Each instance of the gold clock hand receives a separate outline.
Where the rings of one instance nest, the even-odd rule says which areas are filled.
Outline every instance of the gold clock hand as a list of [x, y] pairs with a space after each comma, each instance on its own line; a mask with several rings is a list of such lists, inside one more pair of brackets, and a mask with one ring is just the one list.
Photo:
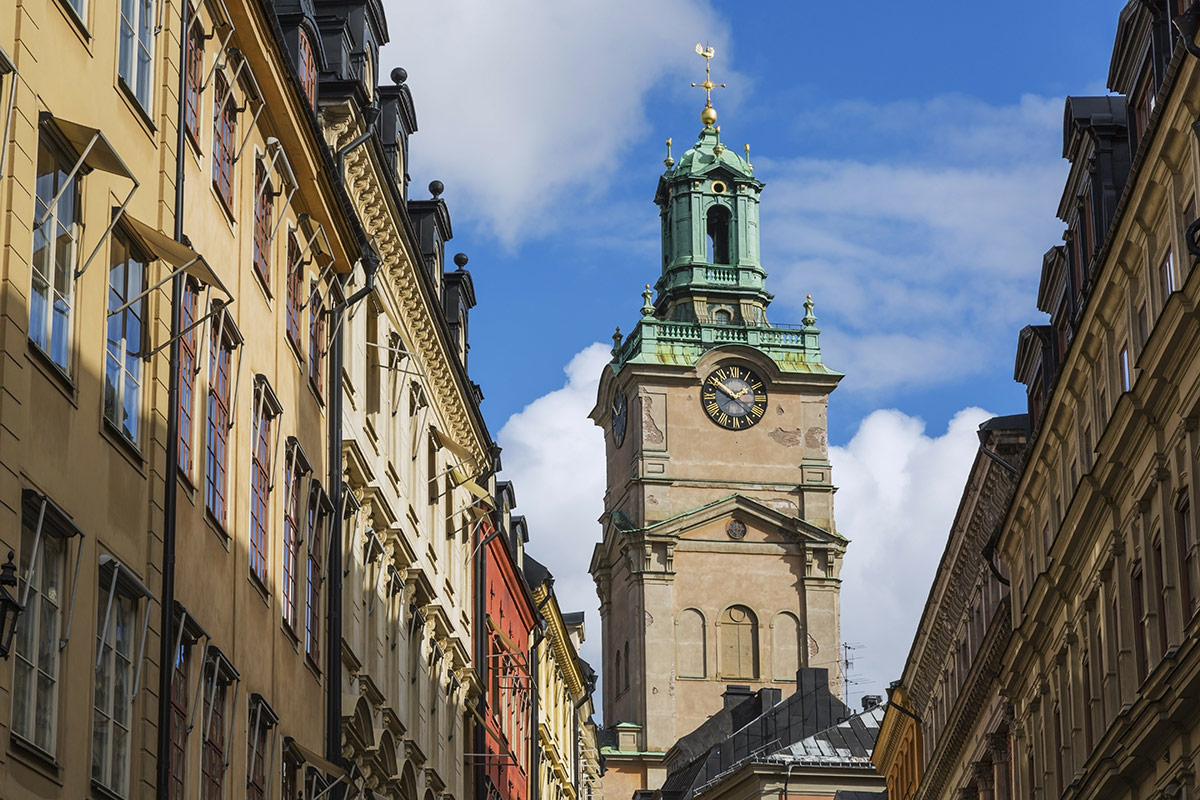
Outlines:
[[714, 384], [721, 391], [725, 394], [732, 399], [737, 400], [739, 395], [736, 395], [721, 382], [718, 382]]

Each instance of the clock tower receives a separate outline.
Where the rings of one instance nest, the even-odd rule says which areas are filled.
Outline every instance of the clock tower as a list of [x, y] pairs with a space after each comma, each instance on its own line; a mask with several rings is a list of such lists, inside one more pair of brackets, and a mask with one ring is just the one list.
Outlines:
[[[826, 419], [827, 399], [842, 376], [823, 364], [811, 297], [799, 327], [772, 324], [759, 245], [759, 203], [763, 188], [748, 157], [725, 147], [710, 99], [702, 113], [699, 140], [676, 161], [669, 150], [655, 196], [662, 223], [661, 275], [643, 294], [642, 317], [627, 338], [615, 335], [611, 362], [605, 367], [591, 419], [605, 430], [607, 473], [601, 542], [595, 546], [590, 568], [601, 602], [606, 775], [605, 794], [613, 800], [662, 785], [664, 757], [675, 742], [735, 698], [764, 687], [792, 695], [801, 667], [826, 667], [834, 692], [840, 694], [839, 572], [847, 541], [835, 531]], [[706, 73], [706, 94], [716, 87]], [[708, 61], [713, 50], [696, 48]]]

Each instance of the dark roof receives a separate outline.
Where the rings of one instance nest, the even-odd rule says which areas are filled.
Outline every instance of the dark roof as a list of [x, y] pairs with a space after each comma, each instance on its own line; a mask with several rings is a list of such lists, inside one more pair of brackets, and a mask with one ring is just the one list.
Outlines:
[[568, 612], [562, 614], [563, 622], [567, 625], [578, 625], [583, 624], [585, 616], [584, 612]]
[[527, 553], [524, 555], [524, 572], [528, 583], [531, 588], [535, 588], [548, 581], [553, 582], [553, 576], [547, 568]]
[[[863, 723], [858, 717], [875, 714], [882, 720], [883, 711], [878, 707], [858, 716], [830, 691], [827, 669], [804, 668], [798, 672], [797, 692], [780, 702], [777, 689], [764, 689], [749, 695], [740, 704], [722, 709], [695, 730], [677, 742], [668, 757], [668, 775], [662, 787], [662, 800], [688, 800], [698, 789], [743, 764], [761, 757], [786, 760], [806, 757], [788, 752], [788, 747], [801, 746], [803, 750], [828, 751], [839, 765], [849, 758], [858, 762], [865, 747], [868, 758], [878, 731], [878, 721]], [[843, 723], [852, 727], [848, 730], [841, 729]], [[849, 755], [842, 757], [838, 751], [846, 751]]]
[[885, 705], [878, 705], [805, 739], [787, 746], [774, 755], [786, 758], [794, 758], [804, 763], [831, 764], [849, 764], [869, 762], [885, 712]]

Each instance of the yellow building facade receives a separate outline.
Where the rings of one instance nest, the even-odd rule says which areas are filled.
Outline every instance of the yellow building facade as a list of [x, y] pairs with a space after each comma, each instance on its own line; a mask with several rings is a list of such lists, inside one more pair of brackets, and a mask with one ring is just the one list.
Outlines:
[[534, 773], [538, 800], [571, 800], [594, 797], [600, 786], [600, 768], [595, 725], [591, 718], [595, 672], [578, 655], [583, 639], [583, 614], [563, 614], [553, 589], [554, 578], [545, 567], [526, 553], [524, 557], [524, 572], [541, 617], [542, 631], [536, 650], [537, 719]]

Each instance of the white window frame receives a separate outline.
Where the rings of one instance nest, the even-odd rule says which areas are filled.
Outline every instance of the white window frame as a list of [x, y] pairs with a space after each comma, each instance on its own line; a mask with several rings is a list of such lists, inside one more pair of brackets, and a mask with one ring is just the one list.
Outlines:
[[[55, 161], [55, 174], [66, 173], [66, 179], [59, 184], [54, 197], [46, 198], [35, 188], [33, 236], [34, 240], [31, 255], [31, 271], [29, 339], [55, 364], [69, 376], [71, 369], [74, 317], [74, 273], [77, 261], [82, 228], [82, 207], [78, 170], [81, 160], [71, 169], [68, 151], [44, 129], [39, 131], [38, 160], [43, 146]], [[55, 308], [60, 300], [67, 310], [63, 333], [66, 342], [58, 343], [55, 337]], [[67, 194], [74, 205], [74, 220], [67, 227], [60, 223], [58, 211]], [[43, 297], [44, 325], [41, 331], [34, 330], [33, 297]], [[40, 234], [45, 240], [45, 270], [38, 267], [36, 240]], [[63, 257], [58, 253], [61, 243], [71, 251]], [[54, 288], [61, 282], [66, 284], [66, 293], [60, 293]], [[53, 235], [60, 227], [66, 241], [60, 243], [59, 235]], [[62, 350], [62, 360], [54, 355], [60, 345]], [[39, 281], [45, 286], [38, 289]]]
[[[31, 653], [23, 653], [20, 635], [15, 636], [11, 651], [14, 657], [14, 667], [11, 733], [37, 750], [53, 757], [57, 749], [58, 721], [58, 686], [60, 682], [61, 652], [69, 640], [83, 539], [82, 534], [56, 504], [34, 490], [26, 488], [23, 493], [22, 522], [22, 540], [27, 529], [34, 533], [27, 560], [23, 551], [21, 560], [24, 573], [19, 584], [21, 607], [26, 610], [17, 618], [17, 628], [34, 624]], [[42, 611], [46, 598], [42, 591], [44, 578], [47, 541], [50, 537], [56, 540], [59, 593], [51, 630], [44, 629]], [[49, 707], [47, 726], [37, 726], [38, 674], [49, 676], [50, 690], [46, 702]], [[67, 581], [66, 569], [69, 556], [67, 539], [73, 536], [78, 536], [75, 576], [71, 583], [69, 601], [63, 602]], [[41, 662], [41, 649], [37, 643], [49, 636], [54, 663], [49, 667]], [[22, 687], [20, 665], [30, 666], [33, 684]], [[19, 717], [18, 694], [25, 694], [25, 720]]]
[[[117, 266], [110, 259], [107, 328], [117, 323], [120, 327], [120, 339], [114, 345], [106, 330], [105, 362], [104, 379], [106, 400], [110, 387], [115, 391], [116, 398], [112, 416], [105, 402], [104, 417], [124, 436], [136, 446], [140, 444], [140, 411], [143, 377], [142, 364], [148, 338], [145, 297], [147, 293], [144, 289], [153, 259], [142, 251], [133, 237], [120, 233], [113, 236], [113, 249], [120, 241], [127, 254], [121, 265], [125, 272], [125, 293], [118, 300], [122, 301], [120, 306], [113, 308], [114, 294], [112, 275]], [[139, 341], [135, 345], [136, 357], [129, 359], [130, 345], [125, 322], [128, 316], [140, 318]], [[119, 417], [125, 409], [128, 391], [133, 391], [134, 418], [130, 429]], [[141, 264], [141, 282], [134, 288], [129, 287], [129, 270], [125, 267], [131, 260]], [[117, 385], [112, 388], [110, 382], [110, 361], [116, 361]]]
[[275, 777], [274, 766], [279, 736], [279, 717], [260, 693], [252, 693], [249, 699], [250, 714], [248, 734], [249, 748], [247, 764], [247, 787], [249, 787], [253, 776], [253, 766], [257, 756], [257, 746], [260, 735], [265, 729], [271, 731], [266, 738], [267, 746], [264, 758], [264, 800], [271, 800]]
[[[129, 794], [131, 752], [135, 744], [132, 728], [134, 719], [133, 706], [139, 692], [149, 621], [148, 604], [142, 604], [141, 600], [152, 598], [152, 593], [130, 570], [113, 557], [103, 554], [99, 561], [101, 591], [107, 585], [108, 591], [100, 595], [102, 604], [97, 605], [97, 623], [95, 677], [92, 736], [92, 780], [123, 798]], [[124, 623], [130, 632], [123, 668], [117, 662], [119, 655], [116, 638], [122, 623], [121, 616], [125, 612], [131, 617]], [[122, 727], [126, 741], [123, 764], [114, 763], [112, 747]], [[135, 654], [133, 633], [139, 612], [142, 618], [142, 627]], [[123, 669], [128, 695], [122, 695], [119, 689], [122, 684], [117, 679], [117, 669]], [[124, 726], [118, 717], [124, 711]], [[98, 773], [96, 769], [98, 757], [101, 765]], [[97, 738], [97, 730], [103, 731], [102, 736]], [[101, 685], [107, 690], [101, 694]]]
[[153, 112], [153, 95], [156, 87], [154, 82], [155, 60], [155, 40], [160, 27], [156, 18], [159, 12], [157, 0], [121, 0], [118, 15], [118, 75], [129, 91], [147, 114]]

